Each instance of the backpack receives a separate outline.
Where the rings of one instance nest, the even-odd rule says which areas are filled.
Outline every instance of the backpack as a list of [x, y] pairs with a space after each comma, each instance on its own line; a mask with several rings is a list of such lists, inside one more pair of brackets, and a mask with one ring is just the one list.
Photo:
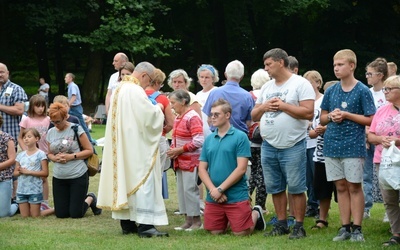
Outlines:
[[151, 101], [153, 105], [156, 105], [157, 103], [156, 99], [161, 93], [159, 91], [155, 91], [154, 93], [148, 96], [149, 100]]

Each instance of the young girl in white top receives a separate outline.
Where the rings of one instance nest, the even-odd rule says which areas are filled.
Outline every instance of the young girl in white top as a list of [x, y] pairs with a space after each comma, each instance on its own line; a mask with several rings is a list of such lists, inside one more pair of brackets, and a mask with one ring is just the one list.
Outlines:
[[25, 129], [22, 135], [24, 145], [26, 149], [17, 155], [16, 162], [16, 166], [14, 172], [14, 176], [19, 177], [17, 191], [16, 200], [19, 205], [20, 213], [22, 217], [36, 217], [40, 216], [40, 206], [43, 199], [43, 182], [41, 177], [48, 177], [48, 162], [46, 153], [39, 149], [37, 144], [40, 139], [40, 134], [35, 128]]
[[[38, 94], [31, 97], [29, 101], [29, 107], [27, 111], [27, 116], [22, 119], [20, 123], [20, 131], [18, 139], [18, 143], [22, 150], [27, 150], [27, 145], [26, 147], [23, 141], [22, 135], [25, 130], [29, 128], [35, 128], [39, 132], [40, 136], [40, 140], [38, 141], [38, 145], [39, 149], [43, 151], [47, 154], [48, 152], [48, 146], [46, 140], [47, 131], [48, 131], [50, 123], [50, 119], [47, 115], [47, 108], [46, 99], [42, 95]], [[43, 182], [43, 201], [41, 210], [45, 210], [49, 209], [48, 202], [49, 191], [49, 187], [47, 177], [42, 178]]]

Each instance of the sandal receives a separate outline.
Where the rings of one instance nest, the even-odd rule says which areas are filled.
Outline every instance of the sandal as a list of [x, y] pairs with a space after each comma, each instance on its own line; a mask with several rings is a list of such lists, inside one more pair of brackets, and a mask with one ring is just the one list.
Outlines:
[[[316, 224], [312, 227], [310, 228], [313, 230], [317, 230], [322, 229], [328, 227], [329, 223], [327, 221], [321, 220], [316, 220]], [[317, 225], [319, 224], [323, 224], [323, 226]]]
[[389, 241], [383, 243], [382, 245], [385, 246], [389, 246], [400, 245], [400, 237], [396, 236], [392, 236], [389, 240]]

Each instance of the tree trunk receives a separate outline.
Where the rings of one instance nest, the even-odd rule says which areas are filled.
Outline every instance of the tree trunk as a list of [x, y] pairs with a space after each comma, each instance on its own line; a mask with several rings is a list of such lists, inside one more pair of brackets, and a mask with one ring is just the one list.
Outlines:
[[95, 108], [99, 102], [99, 85], [102, 79], [102, 74], [101, 74], [103, 66], [103, 52], [99, 51], [89, 52], [89, 57], [87, 67], [87, 71], [86, 71], [83, 83], [81, 90], [82, 102], [83, 107], [84, 105], [85, 113], [88, 115], [94, 112]]

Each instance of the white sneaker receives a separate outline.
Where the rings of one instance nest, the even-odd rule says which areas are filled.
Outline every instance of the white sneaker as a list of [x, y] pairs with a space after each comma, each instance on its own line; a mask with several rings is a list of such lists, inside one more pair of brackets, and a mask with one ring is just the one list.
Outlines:
[[389, 221], [387, 213], [385, 213], [383, 220], [383, 222], [389, 222]]
[[366, 210], [365, 212], [364, 210], [363, 219], [369, 219], [370, 217], [370, 211]]

